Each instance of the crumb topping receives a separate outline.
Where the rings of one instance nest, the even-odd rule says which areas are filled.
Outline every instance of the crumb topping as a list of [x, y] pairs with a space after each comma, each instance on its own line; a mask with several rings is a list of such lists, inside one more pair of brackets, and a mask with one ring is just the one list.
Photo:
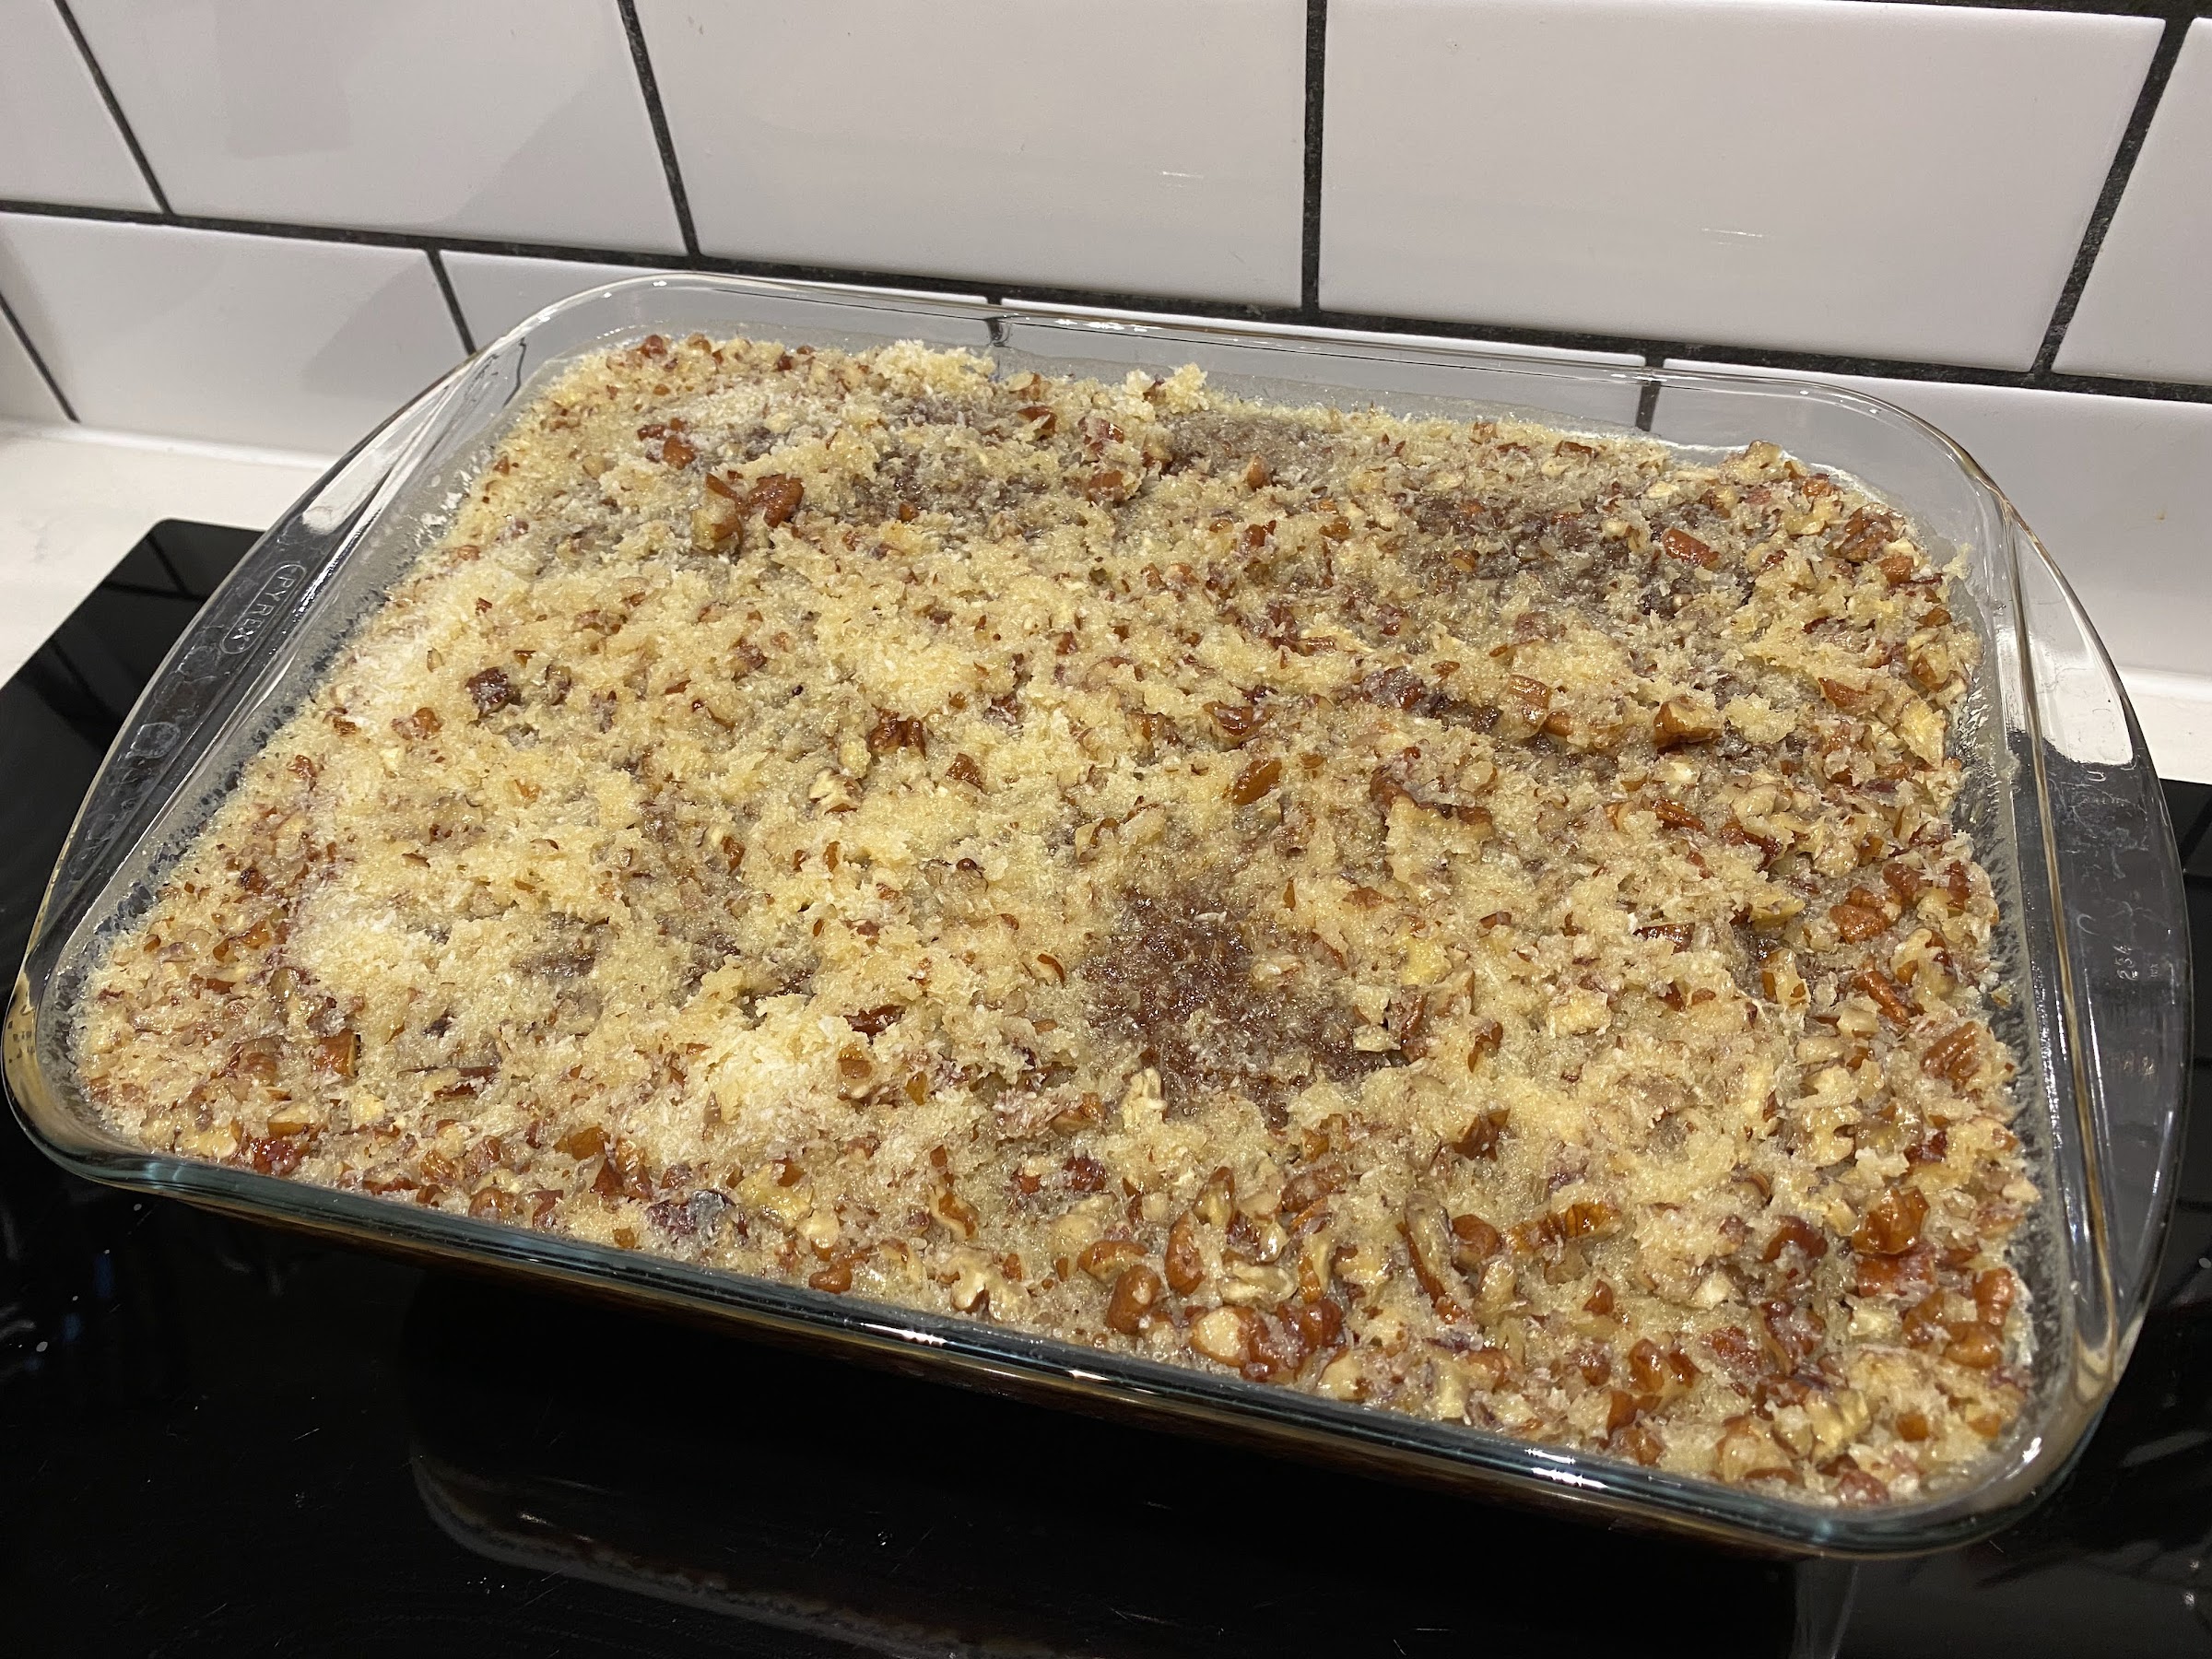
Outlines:
[[573, 366], [521, 417], [439, 544], [371, 616], [98, 970], [76, 1037], [82, 1077], [117, 1130], [158, 1149], [1049, 1335], [1833, 1503], [1902, 1500], [1959, 1477], [2019, 1414], [2030, 1370], [2010, 1238], [2038, 1198], [2009, 1122], [2011, 1062], [1986, 1024], [1994, 898], [1952, 812], [1961, 771], [1946, 740], [1976, 648], [1900, 512], [1764, 442], [1705, 465], [1647, 439], [1255, 403], [1210, 388], [1195, 369], [1100, 384], [906, 344], [862, 353], [655, 336]]

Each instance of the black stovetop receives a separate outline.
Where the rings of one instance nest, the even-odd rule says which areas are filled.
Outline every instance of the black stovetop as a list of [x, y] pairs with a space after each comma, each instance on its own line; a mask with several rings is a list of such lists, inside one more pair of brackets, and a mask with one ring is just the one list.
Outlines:
[[[1992, 1542], [1922, 1560], [1806, 1570], [1562, 1522], [996, 1400], [488, 1281], [421, 1269], [74, 1181], [36, 1153], [10, 1116], [0, 1134], [0, 1653], [44, 1655], [576, 1655], [1067, 1653], [1109, 1655], [1771, 1654], [1829, 1651], [1821, 1631], [1850, 1588], [1845, 1655], [2212, 1654], [2212, 1130], [2194, 1132], [2159, 1299], [2124, 1383], [2077, 1471], [2034, 1516]], [[173, 524], [158, 527], [0, 696], [0, 958], [14, 963], [73, 808], [141, 682], [248, 535]], [[2200, 1006], [2194, 1079], [2212, 1076], [2212, 788], [2168, 786], [2189, 868]]]

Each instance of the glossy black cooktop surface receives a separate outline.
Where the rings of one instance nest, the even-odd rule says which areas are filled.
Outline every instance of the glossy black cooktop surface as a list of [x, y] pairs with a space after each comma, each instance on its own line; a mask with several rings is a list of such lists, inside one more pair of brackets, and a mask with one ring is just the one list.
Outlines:
[[[46, 1162], [9, 1117], [0, 1121], [0, 1652], [30, 1655], [476, 1655], [919, 1654], [1285, 1655], [1825, 1653], [1848, 1594], [1847, 1655], [2212, 1655], [2212, 1132], [2194, 1132], [2158, 1304], [2114, 1403], [2075, 1476], [2034, 1517], [1992, 1542], [1918, 1561], [1804, 1569], [1566, 1524], [1143, 1430], [1085, 1420], [596, 1306], [415, 1267], [80, 1182]], [[251, 540], [241, 532], [161, 525], [0, 693], [0, 957], [18, 961], [46, 871], [116, 724], [198, 600]], [[2168, 794], [2188, 863], [2200, 1003], [2194, 1082], [2211, 1078], [2212, 789], [2174, 783]]]

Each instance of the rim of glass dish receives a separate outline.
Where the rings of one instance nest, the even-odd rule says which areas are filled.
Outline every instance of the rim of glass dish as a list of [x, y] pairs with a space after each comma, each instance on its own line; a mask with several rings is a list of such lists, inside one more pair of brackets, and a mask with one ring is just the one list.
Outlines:
[[[50, 1154], [79, 1174], [395, 1248], [503, 1264], [577, 1285], [707, 1310], [793, 1336], [813, 1335], [946, 1362], [973, 1377], [1042, 1384], [1056, 1394], [1148, 1407], [1231, 1431], [1254, 1430], [1317, 1450], [1374, 1453], [1402, 1473], [1411, 1464], [1667, 1527], [1794, 1551], [1877, 1556], [1941, 1547], [1994, 1531], [2045, 1493], [2078, 1453], [2112, 1382], [2085, 1403], [2078, 1388], [2049, 1388], [2038, 1427], [2064, 1431], [2059, 1443], [2017, 1430], [1977, 1478], [1928, 1498], [1861, 1510], [1818, 1506], [1460, 1424], [1441, 1424], [1133, 1356], [1108, 1355], [963, 1319], [782, 1286], [771, 1281], [133, 1148], [96, 1134], [84, 1114], [54, 1100], [25, 1099], [18, 1078], [44, 1096], [53, 1086], [29, 1048], [45, 1000], [19, 975], [7, 1022], [7, 1074], [27, 1127]], [[2020, 708], [2000, 711], [2021, 720], [2037, 768], [2035, 796], [2049, 830], [2035, 677], [2022, 611], [2019, 541], [2056, 572], [2002, 491], [1964, 449], [1922, 418], [1860, 391], [1756, 372], [1620, 365], [1424, 339], [1395, 343], [1233, 319], [1124, 317], [743, 276], [685, 273], [621, 278], [547, 306], [488, 344], [417, 401], [424, 423], [378, 482], [401, 481], [453, 433], [461, 393], [550, 323], [629, 291], [671, 289], [841, 304], [895, 315], [956, 317], [999, 324], [1173, 340], [1217, 338], [1300, 355], [1480, 366], [1537, 382], [1571, 380], [1778, 393], [1877, 413], [1940, 450], [2017, 533], [2003, 567], [2019, 651]], [[2072, 1124], [2091, 1164], [2085, 1199], [2095, 1212], [2088, 1268], [2111, 1284], [2112, 1251], [2094, 1171], [2094, 1124]], [[499, 406], [507, 410], [553, 366], [644, 330], [627, 320], [529, 367]], [[2111, 1334], [2108, 1379], [2116, 1379], [2133, 1329]], [[347, 464], [341, 461], [280, 523], [300, 517]], [[2071, 947], [2059, 927], [2051, 935], [2061, 977]], [[30, 950], [50, 942], [43, 906]], [[2074, 1115], [2089, 1105], [2069, 1086]], [[2079, 1371], [2078, 1342], [2065, 1367]]]

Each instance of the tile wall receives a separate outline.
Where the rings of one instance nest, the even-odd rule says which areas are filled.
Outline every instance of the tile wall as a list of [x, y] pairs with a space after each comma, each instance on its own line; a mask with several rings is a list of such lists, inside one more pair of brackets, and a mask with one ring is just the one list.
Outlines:
[[1924, 414], [1981, 456], [2065, 564], [2124, 665], [2212, 685], [2212, 0], [2024, 0], [2025, 7], [1839, 0], [0, 0], [0, 414], [329, 453], [479, 343], [573, 288], [645, 268], [733, 270], [1594, 354], [1613, 363], [1732, 362], [1846, 381]]

